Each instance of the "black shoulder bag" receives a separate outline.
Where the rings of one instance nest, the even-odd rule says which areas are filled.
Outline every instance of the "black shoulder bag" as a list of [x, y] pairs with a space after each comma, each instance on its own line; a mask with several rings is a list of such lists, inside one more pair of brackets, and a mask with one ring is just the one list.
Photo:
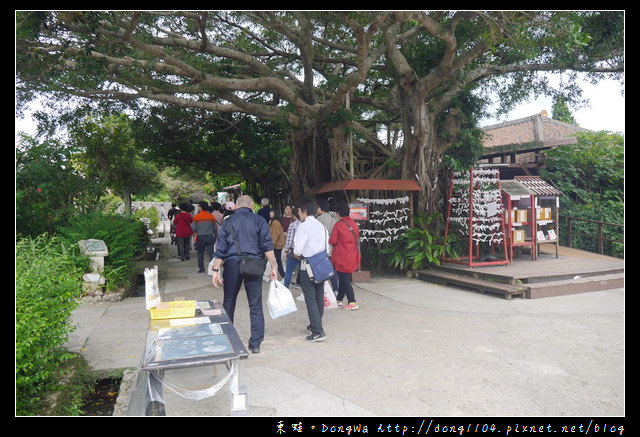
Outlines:
[[241, 254], [240, 249], [232, 223], [228, 224], [236, 246], [238, 255], [241, 261], [239, 269], [241, 275], [246, 278], [251, 278], [262, 277], [265, 271], [266, 265], [266, 261], [264, 257], [252, 256], [248, 255], [244, 256]]

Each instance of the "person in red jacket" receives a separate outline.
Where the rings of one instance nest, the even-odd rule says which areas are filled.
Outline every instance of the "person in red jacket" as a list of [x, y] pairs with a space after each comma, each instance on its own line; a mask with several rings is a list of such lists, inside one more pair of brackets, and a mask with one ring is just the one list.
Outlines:
[[342, 307], [346, 310], [356, 310], [358, 307], [351, 282], [351, 275], [358, 267], [360, 263], [360, 253], [358, 248], [359, 234], [359, 226], [349, 217], [350, 213], [349, 206], [343, 202], [335, 206], [335, 211], [338, 215], [339, 220], [334, 225], [330, 237], [329, 242], [333, 247], [331, 257], [332, 262], [337, 274], [339, 283], [337, 299], [339, 306], [346, 295], [348, 302], [347, 306]]
[[191, 237], [193, 233], [191, 226], [193, 219], [192, 215], [187, 211], [189, 206], [187, 203], [179, 203], [180, 212], [174, 216], [173, 222], [175, 225], [175, 233], [178, 252], [178, 256], [182, 261], [190, 259], [190, 253]]

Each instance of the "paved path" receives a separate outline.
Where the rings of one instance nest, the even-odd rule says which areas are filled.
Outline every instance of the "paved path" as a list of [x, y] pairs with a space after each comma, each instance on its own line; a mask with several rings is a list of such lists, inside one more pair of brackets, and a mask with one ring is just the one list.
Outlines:
[[[625, 411], [625, 383], [624, 288], [534, 300], [522, 299], [510, 300], [432, 284], [414, 278], [384, 276], [372, 271], [372, 281], [355, 284], [359, 311], [327, 310], [323, 321], [329, 339], [321, 343], [305, 342], [307, 319], [304, 303], [296, 301], [299, 311], [272, 321], [265, 304], [266, 334], [261, 353], [241, 362], [240, 383], [248, 388], [248, 416], [303, 416], [622, 416]], [[79, 327], [69, 340], [69, 347], [84, 354], [92, 368], [139, 368], [149, 317], [142, 298], [130, 297], [118, 303], [82, 304], [73, 316]], [[177, 299], [222, 299], [222, 290], [213, 289], [209, 275], [198, 275], [195, 257], [185, 263], [175, 259], [175, 246], [164, 245], [168, 252], [156, 262], [145, 262], [162, 270], [161, 287], [165, 301]], [[215, 397], [199, 401], [187, 400], [168, 390], [165, 394], [167, 416], [229, 416], [231, 395], [224, 388]], [[216, 370], [166, 373], [173, 383], [199, 390], [216, 381]], [[243, 340], [249, 337], [248, 310], [244, 293], [238, 300], [235, 326]], [[117, 414], [128, 414], [121, 405]], [[292, 289], [295, 297], [300, 290]]]

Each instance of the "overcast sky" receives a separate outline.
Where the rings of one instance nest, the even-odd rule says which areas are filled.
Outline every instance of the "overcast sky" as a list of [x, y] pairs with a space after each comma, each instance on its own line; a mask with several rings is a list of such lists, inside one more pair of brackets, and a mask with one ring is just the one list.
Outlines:
[[[625, 96], [620, 93], [623, 89], [619, 82], [611, 80], [604, 80], [595, 85], [586, 82], [582, 83], [583, 97], [589, 100], [589, 107], [577, 109], [569, 108], [580, 127], [595, 131], [605, 130], [625, 134]], [[552, 97], [542, 97], [522, 104], [508, 114], [497, 119], [493, 118], [485, 118], [479, 122], [482, 127], [506, 121], [514, 120], [538, 114], [543, 110], [547, 111], [549, 117], [552, 117]]]

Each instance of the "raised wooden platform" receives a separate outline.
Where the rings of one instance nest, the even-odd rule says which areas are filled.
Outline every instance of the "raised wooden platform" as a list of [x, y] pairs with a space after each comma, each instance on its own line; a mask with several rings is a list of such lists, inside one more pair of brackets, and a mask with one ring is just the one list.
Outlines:
[[566, 248], [561, 248], [557, 259], [554, 254], [541, 252], [537, 260], [532, 260], [526, 255], [521, 256], [508, 265], [471, 267], [450, 263], [444, 263], [440, 266], [418, 271], [417, 277], [424, 280], [486, 293], [496, 294], [509, 299], [514, 297], [539, 298], [611, 289], [624, 287], [624, 260]]

